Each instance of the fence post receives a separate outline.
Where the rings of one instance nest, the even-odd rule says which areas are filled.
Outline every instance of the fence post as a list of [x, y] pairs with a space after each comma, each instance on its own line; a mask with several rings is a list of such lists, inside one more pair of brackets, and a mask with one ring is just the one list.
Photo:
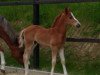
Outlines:
[[[33, 68], [38, 69], [39, 69], [39, 45], [37, 45], [34, 50], [33, 53]], [[37, 4], [33, 4], [33, 13], [34, 11], [33, 17], [34, 19], [33, 24], [38, 25], [39, 25], [39, 4]], [[35, 3], [37, 2], [35, 1], [37, 1], [39, 0], [33, 0], [34, 2]]]

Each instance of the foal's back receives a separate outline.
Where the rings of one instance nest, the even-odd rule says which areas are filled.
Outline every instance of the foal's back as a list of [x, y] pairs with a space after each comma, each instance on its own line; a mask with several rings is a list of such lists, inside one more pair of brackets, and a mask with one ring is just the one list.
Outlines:
[[62, 41], [61, 36], [56, 30], [55, 28], [50, 28], [48, 29], [40, 26], [34, 25], [32, 25], [24, 29], [24, 33], [26, 41], [30, 42], [34, 41], [33, 42], [35, 41], [39, 43], [40, 45], [45, 46], [49, 46], [49, 47], [53, 44], [57, 44], [62, 43], [59, 41]]

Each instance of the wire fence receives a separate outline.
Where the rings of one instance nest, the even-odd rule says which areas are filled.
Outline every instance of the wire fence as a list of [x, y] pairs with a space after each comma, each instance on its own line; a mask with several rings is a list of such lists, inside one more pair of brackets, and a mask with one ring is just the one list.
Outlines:
[[52, 4], [65, 3], [75, 3], [88, 2], [100, 2], [100, 0], [41, 0], [39, 1], [11, 1], [7, 2], [9, 1], [5, 2], [0, 2], [0, 6], [9, 6], [22, 5], [27, 5], [40, 4]]

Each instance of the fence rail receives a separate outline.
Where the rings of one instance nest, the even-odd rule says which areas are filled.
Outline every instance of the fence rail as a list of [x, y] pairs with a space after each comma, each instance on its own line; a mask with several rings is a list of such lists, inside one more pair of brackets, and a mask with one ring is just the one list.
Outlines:
[[43, 0], [39, 1], [34, 1], [36, 2], [30, 1], [18, 1], [4, 2], [0, 2], [0, 6], [9, 6], [22, 5], [27, 5], [40, 4], [52, 4], [65, 3], [75, 3], [88, 2], [100, 2], [100, 0]]
[[100, 43], [100, 39], [88, 38], [66, 38], [66, 41], [71, 42], [85, 42], [96, 43]]
[[[41, 0], [40, 3], [43, 4], [52, 4], [65, 3], [74, 3], [87, 2], [100, 2], [100, 0]], [[37, 3], [39, 3], [38, 1]]]
[[26, 1], [25, 2], [19, 1], [15, 1], [13, 2], [0, 2], [0, 6], [9, 6], [22, 5], [31, 5], [36, 4], [34, 2]]

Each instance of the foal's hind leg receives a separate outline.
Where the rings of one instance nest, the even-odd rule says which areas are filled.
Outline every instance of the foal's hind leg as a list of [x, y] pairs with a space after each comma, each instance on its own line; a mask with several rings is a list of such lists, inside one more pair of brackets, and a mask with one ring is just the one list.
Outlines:
[[28, 75], [29, 65], [29, 60], [31, 53], [32, 49], [31, 51], [32, 45], [32, 43], [27, 43], [29, 44], [25, 43], [25, 50], [23, 56], [24, 65], [25, 69], [25, 75]]
[[64, 48], [61, 48], [59, 52], [60, 58], [61, 58], [62, 68], [63, 66], [64, 75], [68, 75], [65, 64], [65, 60], [64, 53]]
[[32, 52], [32, 45], [33, 47], [33, 50], [34, 49], [36, 45], [34, 45], [34, 47], [33, 44], [34, 43], [31, 43], [27, 45], [26, 46], [24, 53], [23, 58], [25, 69], [25, 75], [30, 75], [28, 74], [29, 68], [29, 59]]
[[56, 61], [58, 49], [57, 47], [52, 47], [52, 64], [51, 75], [53, 75], [56, 63]]
[[30, 52], [28, 52], [28, 50], [31, 51], [29, 49], [31, 48], [27, 48], [26, 50], [25, 48], [25, 51], [23, 55], [23, 58], [25, 70], [25, 75], [28, 75], [29, 63]]

